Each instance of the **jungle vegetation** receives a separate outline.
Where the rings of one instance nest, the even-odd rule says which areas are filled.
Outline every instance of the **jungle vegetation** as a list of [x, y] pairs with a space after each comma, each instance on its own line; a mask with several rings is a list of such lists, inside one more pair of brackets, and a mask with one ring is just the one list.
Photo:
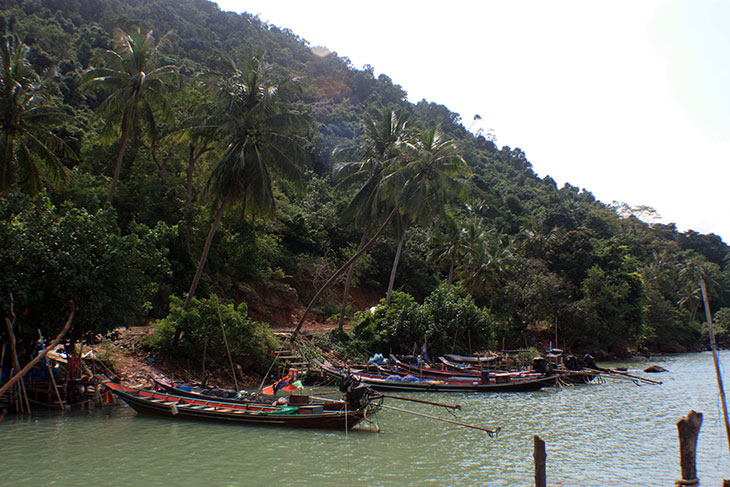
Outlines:
[[[459, 115], [434, 101], [408, 101], [406, 89], [368, 67], [357, 69], [347, 58], [310, 45], [293, 32], [261, 21], [253, 15], [224, 12], [207, 0], [5, 0], [0, 11], [0, 273], [0, 313], [13, 323], [23, 355], [32, 353], [40, 331], [51, 337], [64, 325], [72, 299], [77, 312], [70, 340], [91, 340], [115, 328], [158, 320], [155, 347], [168, 353], [199, 354], [203, 342], [212, 344], [221, 308], [236, 331], [235, 346], [252, 367], [275, 343], [250, 316], [255, 289], [277, 290], [341, 326], [333, 336], [362, 350], [407, 352], [427, 340], [432, 353], [466, 353], [488, 347], [525, 348], [559, 335], [557, 346], [601, 356], [621, 356], [634, 351], [675, 352], [700, 349], [708, 342], [697, 275], [707, 279], [719, 340], [728, 343], [730, 320], [730, 248], [718, 237], [654, 222], [651, 207], [599, 202], [588, 190], [537, 176], [522, 149], [498, 145], [494, 135], [469, 132]], [[384, 298], [376, 313], [355, 313], [347, 297], [350, 286], [374, 291]], [[342, 328], [345, 318], [353, 321], [349, 333]], [[4, 324], [0, 340], [8, 339]]]

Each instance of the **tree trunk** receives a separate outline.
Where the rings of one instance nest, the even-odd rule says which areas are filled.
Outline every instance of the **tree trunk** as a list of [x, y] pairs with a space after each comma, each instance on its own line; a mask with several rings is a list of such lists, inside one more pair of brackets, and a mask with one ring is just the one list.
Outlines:
[[[343, 330], [344, 322], [344, 318], [346, 311], [347, 304], [349, 297], [349, 293], [351, 282], [354, 272], [354, 263], [349, 267], [345, 283], [343, 297], [341, 307], [340, 315], [338, 324], [338, 328], [341, 332]], [[363, 232], [357, 251], [361, 250], [364, 245], [365, 245], [367, 237], [368, 229]]]
[[[188, 310], [200, 280], [208, 255], [213, 239], [225, 209], [231, 197], [231, 192], [224, 199], [221, 204], [213, 222], [205, 243], [202, 254], [187, 296], [183, 306], [184, 311]], [[179, 342], [182, 329], [176, 329], [173, 341], [173, 346], [176, 348]]]
[[106, 204], [107, 203], [111, 202], [115, 194], [121, 170], [124, 155], [128, 141], [128, 135], [123, 133], [120, 149], [118, 155], [114, 172], [111, 185], [110, 191], [106, 200]]
[[231, 193], [229, 193], [224, 199], [221, 204], [209, 231], [198, 266], [185, 302], [183, 306], [183, 310], [187, 310], [189, 307], [196, 290], [206, 262], [213, 238], [216, 232], [225, 209], [230, 201]]
[[452, 258], [450, 261], [448, 277], [447, 288], [447, 292], [450, 292], [451, 287], [453, 279], [454, 265], [454, 261]]
[[386, 298], [386, 305], [390, 305], [394, 282], [395, 278], [400, 257], [405, 237], [405, 233], [401, 238], [398, 245], [391, 272]]
[[193, 188], [193, 180], [194, 168], [198, 158], [195, 155], [195, 147], [191, 142], [190, 146], [189, 161], [186, 173], [187, 180], [186, 193], [186, 199], [183, 212], [186, 223], [184, 233], [184, 237], [185, 247], [188, 254], [191, 252], [191, 229], [192, 225], [191, 216], [192, 196]]
[[374, 236], [367, 242], [363, 248], [354, 255], [337, 271], [330, 277], [315, 295], [310, 302], [292, 333], [290, 341], [294, 340], [302, 327], [307, 316], [316, 302], [321, 296], [335, 281], [335, 280], [369, 249], [382, 234], [387, 226], [398, 212], [399, 207], [397, 204], [391, 212]]

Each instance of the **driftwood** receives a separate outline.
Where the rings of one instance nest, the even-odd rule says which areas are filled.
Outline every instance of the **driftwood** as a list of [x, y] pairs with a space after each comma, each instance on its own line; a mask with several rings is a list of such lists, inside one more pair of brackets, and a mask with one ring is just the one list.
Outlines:
[[680, 456], [682, 479], [675, 482], [676, 485], [689, 486], [699, 485], [699, 479], [697, 478], [696, 459], [696, 449], [698, 436], [703, 419], [703, 414], [691, 410], [687, 417], [683, 418], [677, 423], [680, 446]]
[[[17, 373], [5, 384], [0, 388], [0, 396], [4, 394], [13, 384], [24, 377], [36, 364], [46, 356], [49, 351], [53, 349], [59, 344], [63, 337], [70, 328], [75, 312], [75, 307], [72, 301], [71, 303], [71, 311], [64, 327], [59, 334], [49, 346], [44, 349], [21, 370]], [[10, 326], [9, 322], [6, 318], [9, 327]]]

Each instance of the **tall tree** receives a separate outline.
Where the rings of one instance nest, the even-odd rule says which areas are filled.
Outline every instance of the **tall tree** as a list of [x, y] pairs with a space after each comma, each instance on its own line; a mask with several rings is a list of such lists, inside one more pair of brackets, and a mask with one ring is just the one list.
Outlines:
[[450, 292], [453, 281], [456, 262], [464, 250], [462, 234], [462, 229], [454, 215], [446, 212], [441, 220], [442, 227], [440, 231], [433, 234], [431, 238], [432, 248], [429, 257], [433, 260], [441, 264], [445, 263], [448, 268], [447, 283], [447, 292]]
[[[428, 224], [436, 217], [443, 217], [446, 206], [456, 197], [461, 197], [465, 194], [463, 182], [453, 176], [467, 172], [467, 164], [457, 152], [454, 142], [446, 139], [441, 132], [439, 120], [430, 128], [421, 132], [417, 138], [407, 144], [405, 149], [407, 162], [403, 169], [404, 173], [399, 179], [408, 178], [419, 172], [423, 172], [422, 187], [406, 186], [402, 207], [405, 222]], [[405, 223], [399, 227], [399, 242], [393, 264], [385, 303], [390, 303], [395, 277], [405, 237]], [[396, 176], [401, 171], [397, 171], [392, 175]], [[423, 190], [428, 187], [428, 192]]]
[[404, 210], [416, 221], [423, 221], [426, 214], [436, 214], [438, 208], [443, 208], [449, 196], [463, 193], [463, 184], [457, 177], [468, 172], [467, 164], [459, 157], [415, 157], [407, 160], [386, 174], [382, 181], [381, 198], [392, 198], [394, 206], [373, 237], [324, 283], [312, 299], [296, 326], [291, 339], [295, 338], [302, 326], [310, 310], [322, 294], [327, 289], [363, 254], [375, 243], [398, 213]]
[[166, 34], [156, 43], [151, 30], [144, 34], [140, 31], [129, 33], [118, 30], [115, 37], [116, 49], [106, 51], [107, 62], [104, 67], [91, 69], [84, 73], [84, 84], [91, 88], [101, 88], [109, 94], [99, 108], [100, 112], [107, 120], [107, 134], [115, 139], [120, 137], [117, 157], [107, 201], [111, 202], [115, 194], [125, 153], [129, 143], [137, 144], [145, 134], [151, 141], [149, 146], [154, 147], [158, 136], [158, 126], [155, 113], [158, 109], [166, 109], [167, 103], [164, 96], [166, 88], [178, 69], [172, 65], [155, 66], [160, 48], [170, 32]]
[[13, 35], [3, 37], [0, 43], [0, 59], [2, 63], [0, 77], [0, 159], [0, 193], [8, 192], [13, 184], [19, 183], [25, 192], [35, 193], [43, 186], [44, 180], [57, 181], [64, 179], [65, 172], [57, 151], [71, 155], [69, 149], [47, 124], [65, 117], [63, 112], [50, 103], [48, 87], [53, 78], [54, 70], [49, 70], [41, 77], [32, 68], [28, 60], [30, 48]]
[[[384, 212], [386, 206], [392, 207], [392, 201], [388, 206], [381, 197], [382, 181], [388, 171], [398, 163], [401, 151], [406, 123], [406, 117], [386, 107], [382, 109], [380, 119], [369, 119], [365, 125], [364, 136], [357, 145], [336, 149], [335, 157], [350, 160], [337, 164], [334, 169], [335, 178], [344, 186], [359, 185], [359, 188], [342, 215], [343, 219], [353, 221], [363, 232], [358, 251], [364, 246], [371, 229]], [[354, 268], [354, 264], [349, 267], [346, 277], [338, 327], [342, 330]]]
[[225, 210], [236, 201], [243, 205], [242, 216], [248, 209], [252, 212], [270, 213], [274, 208], [272, 180], [275, 175], [294, 181], [300, 180], [302, 163], [306, 160], [305, 141], [301, 134], [308, 126], [307, 119], [289, 107], [282, 98], [281, 85], [269, 84], [266, 80], [266, 67], [257, 59], [253, 59], [248, 70], [242, 72], [231, 63], [232, 74], [213, 77], [211, 84], [216, 90], [220, 105], [216, 115], [211, 120], [225, 149], [215, 165], [208, 179], [207, 192], [217, 209], [183, 308], [187, 310], [198, 286], [213, 239]]

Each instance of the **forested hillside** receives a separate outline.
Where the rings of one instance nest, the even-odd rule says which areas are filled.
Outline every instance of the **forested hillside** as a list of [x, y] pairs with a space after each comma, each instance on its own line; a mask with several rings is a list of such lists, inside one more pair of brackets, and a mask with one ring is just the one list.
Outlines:
[[[349, 337], [374, 351], [407, 351], [426, 340], [440, 351], [466, 352], [486, 347], [521, 348], [554, 337], [557, 323], [560, 348], [621, 356], [632, 351], [684, 351], [702, 348], [708, 341], [699, 282], [706, 279], [719, 341], [727, 343], [730, 320], [730, 249], [718, 236], [678, 231], [674, 225], [651, 223], [651, 209], [597, 201], [589, 191], [536, 176], [523, 150], [497, 146], [489, 135], [468, 132], [458, 114], [435, 102], [408, 102], [406, 88], [351, 65], [346, 57], [310, 46], [293, 32], [261, 22], [257, 17], [222, 12], [215, 4], [202, 0], [4, 0], [0, 16], [2, 47], [0, 170], [0, 302], [27, 352], [33, 348], [40, 327], [47, 337], [59, 332], [74, 301], [76, 312], [72, 340], [94, 336], [114, 328], [164, 318], [159, 346], [196, 355], [216, 330], [202, 331], [201, 315], [218, 326], [212, 294], [230, 302], [223, 314], [244, 313], [269, 296], [279, 296], [291, 306], [306, 306], [331, 275], [368, 243], [369, 248], [338, 276], [312, 307], [316, 316], [338, 320], [346, 285], [375, 292], [389, 303], [373, 315], [357, 313]], [[254, 326], [247, 317], [238, 324], [241, 351], [256, 333], [241, 331]], [[258, 309], [258, 320], [276, 322], [286, 318]], [[342, 316], [354, 318], [350, 302]]]

